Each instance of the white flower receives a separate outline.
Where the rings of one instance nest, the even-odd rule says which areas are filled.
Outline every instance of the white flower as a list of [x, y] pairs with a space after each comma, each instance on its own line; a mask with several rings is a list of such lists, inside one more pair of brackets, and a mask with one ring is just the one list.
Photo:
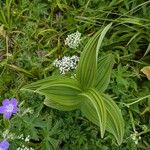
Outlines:
[[21, 135], [16, 138], [19, 139], [26, 141], [24, 142], [29, 142], [30, 140], [30, 136], [29, 134], [26, 138], [22, 133]]
[[11, 139], [11, 140], [15, 139], [15, 134], [11, 133], [10, 132], [7, 128], [3, 133], [2, 135], [4, 139]]
[[69, 35], [67, 37], [65, 40], [65, 45], [68, 45], [70, 48], [75, 49], [79, 46], [81, 39], [80, 41], [81, 33], [77, 31], [76, 32]]
[[22, 134], [18, 136], [17, 139], [25, 140], [24, 139], [24, 135]]
[[133, 140], [136, 145], [138, 144], [138, 142], [141, 138], [142, 137], [138, 136], [138, 132], [136, 132], [130, 135], [130, 136], [132, 140]]
[[24, 138], [25, 142], [29, 142], [30, 140], [30, 135], [28, 135], [25, 139]]
[[54, 64], [55, 67], [59, 68], [59, 70], [61, 74], [64, 74], [69, 71], [75, 69], [78, 62], [79, 61], [79, 57], [74, 55], [75, 56], [69, 57], [65, 56], [61, 59], [60, 60], [56, 59], [53, 64]]
[[9, 134], [9, 130], [7, 128], [3, 133], [2, 135], [5, 140], [7, 138]]
[[15, 150], [35, 150], [31, 147], [27, 147], [24, 145], [22, 145]]
[[[24, 140], [27, 144], [30, 140], [30, 135], [29, 135], [26, 137], [25, 138], [23, 134], [22, 133], [19, 137], [18, 135], [18, 139], [21, 139]], [[28, 147], [24, 145], [20, 145], [17, 149], [18, 150], [35, 150], [31, 147]]]

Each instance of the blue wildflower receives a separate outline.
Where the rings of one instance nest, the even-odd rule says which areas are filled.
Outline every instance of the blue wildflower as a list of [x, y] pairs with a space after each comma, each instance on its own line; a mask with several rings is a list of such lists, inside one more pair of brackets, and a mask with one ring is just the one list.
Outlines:
[[8, 150], [9, 146], [10, 145], [8, 141], [4, 140], [5, 141], [0, 142], [0, 150]]
[[2, 106], [0, 106], [0, 113], [4, 115], [6, 119], [10, 119], [10, 117], [11, 117], [13, 113], [17, 113], [18, 110], [17, 105], [17, 100], [14, 98], [10, 99], [11, 100], [7, 99], [3, 100], [2, 104], [4, 105]]

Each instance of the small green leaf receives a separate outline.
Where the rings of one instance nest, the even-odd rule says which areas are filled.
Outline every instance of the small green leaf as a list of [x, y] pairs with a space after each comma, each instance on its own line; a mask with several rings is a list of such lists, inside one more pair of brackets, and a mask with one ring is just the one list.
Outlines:
[[[95, 89], [91, 89], [86, 92], [87, 93], [82, 93], [83, 99], [86, 98], [82, 104], [84, 105], [81, 105], [81, 110], [86, 117], [91, 121], [92, 121], [97, 124], [99, 123], [101, 133], [101, 137], [103, 137], [105, 132], [106, 126], [106, 112], [105, 105], [102, 98], [99, 94]], [[96, 116], [95, 114], [94, 112], [96, 112]], [[95, 117], [97, 117], [97, 121], [96, 119]], [[93, 105], [93, 109], [92, 107]], [[87, 106], [89, 107], [86, 107]]]
[[105, 56], [98, 60], [98, 69], [97, 74], [96, 81], [95, 85], [97, 89], [101, 92], [105, 91], [110, 81], [111, 74], [114, 62], [114, 58], [112, 54], [109, 54]]
[[[111, 27], [112, 23], [108, 24], [103, 30], [99, 30], [89, 41], [86, 45], [81, 55], [79, 63], [77, 69], [77, 77], [80, 82], [83, 89], [87, 89], [92, 87], [94, 85], [96, 77], [97, 67], [97, 62], [98, 52], [101, 46], [103, 39], [110, 27]], [[99, 36], [100, 34], [100, 38]]]

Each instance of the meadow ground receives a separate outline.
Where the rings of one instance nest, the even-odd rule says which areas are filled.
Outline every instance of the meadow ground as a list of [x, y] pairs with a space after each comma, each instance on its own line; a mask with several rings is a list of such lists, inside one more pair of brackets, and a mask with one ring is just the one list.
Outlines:
[[[0, 106], [4, 99], [16, 98], [18, 102], [19, 111], [8, 119], [0, 113], [0, 141], [7, 140], [10, 144], [9, 149], [12, 150], [66, 150], [150, 150], [150, 55], [150, 0], [63, 0], [1, 0], [0, 3]], [[91, 37], [98, 31], [104, 29], [109, 23], [113, 23], [108, 32], [103, 39], [101, 47], [99, 51], [99, 57], [107, 55], [111, 53], [115, 60], [111, 74], [110, 82], [105, 92], [111, 96], [113, 100], [121, 110], [125, 125], [125, 131], [122, 144], [118, 146], [115, 139], [112, 134], [106, 132], [104, 138], [100, 137], [99, 127], [95, 125], [87, 119], [84, 116], [79, 109], [71, 111], [60, 111], [47, 106], [43, 104], [44, 96], [38, 93], [21, 90], [22, 87], [29, 84], [53, 75], [69, 76], [75, 76], [76, 72], [76, 66], [80, 59], [81, 53]], [[71, 39], [71, 41], [67, 40], [67, 37]]]

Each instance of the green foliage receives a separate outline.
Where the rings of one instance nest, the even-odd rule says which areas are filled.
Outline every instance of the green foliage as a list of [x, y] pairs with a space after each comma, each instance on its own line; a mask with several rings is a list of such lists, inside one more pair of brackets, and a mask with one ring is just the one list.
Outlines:
[[102, 92], [106, 90], [108, 85], [110, 81], [110, 77], [112, 70], [114, 62], [114, 56], [111, 54], [109, 54], [103, 57], [98, 60], [98, 67], [97, 72], [96, 81], [95, 85], [98, 90], [98, 91]]
[[[81, 58], [78, 65], [77, 74], [77, 81], [74, 79], [65, 78], [57, 77], [53, 77], [53, 76], [26, 86], [22, 88], [36, 92], [45, 96], [45, 104], [50, 107], [56, 108], [60, 110], [73, 110], [81, 107], [83, 112], [87, 118], [100, 126], [101, 136], [103, 138], [106, 128], [106, 124], [110, 122], [110, 126], [108, 126], [108, 130], [114, 135], [117, 140], [117, 143], [120, 145], [122, 142], [124, 131], [124, 122], [119, 109], [114, 103], [110, 101], [110, 105], [108, 99], [106, 104], [103, 99], [96, 89], [92, 89], [95, 82], [99, 81], [95, 88], [99, 86], [98, 90], [103, 89], [108, 85], [110, 78], [111, 71], [104, 71], [112, 68], [112, 61], [108, 62], [108, 58], [112, 57], [105, 57], [103, 61], [99, 62], [99, 67], [97, 72], [97, 63], [98, 51], [100, 48], [103, 39], [108, 30], [112, 26], [109, 24], [101, 31], [103, 32], [98, 31], [87, 44], [84, 49], [82, 53]], [[84, 98], [84, 102], [80, 96], [81, 94]], [[98, 80], [93, 76], [97, 75]], [[103, 84], [101, 86], [100, 79]], [[103, 71], [102, 71], [100, 66], [102, 66]], [[95, 119], [90, 117], [95, 116]], [[99, 37], [100, 32], [102, 36]], [[92, 108], [92, 112], [90, 109], [88, 108]], [[105, 112], [107, 108], [107, 113]], [[88, 106], [86, 109], [86, 105]], [[104, 67], [103, 65], [104, 62]], [[89, 103], [87, 104], [84, 103]]]
[[[106, 114], [106, 107], [103, 101], [103, 100], [100, 95], [97, 91], [93, 89], [90, 89], [85, 93], [80, 94], [84, 97], [84, 100], [85, 98], [88, 99], [83, 101], [85, 102], [83, 103], [81, 105], [82, 109], [82, 110], [84, 114], [88, 119], [92, 121], [93, 119], [95, 124], [96, 123], [100, 126], [101, 136], [103, 138], [106, 128], [107, 116], [109, 114]], [[84, 106], [82, 108], [82, 105], [84, 105], [84, 103], [87, 103], [89, 104], [87, 105], [91, 105], [86, 108], [86, 106], [87, 104]], [[92, 111], [88, 108], [93, 107], [93, 110]], [[90, 117], [92, 116], [91, 115], [96, 117], [95, 118], [95, 119]], [[90, 103], [88, 102], [86, 101], [90, 101]], [[89, 113], [90, 115], [88, 115]], [[96, 118], [96, 122], [95, 120]]]
[[9, 29], [10, 27], [11, 29], [12, 21], [11, 10], [11, 6], [13, 2], [13, 0], [6, 0], [6, 4], [5, 2], [4, 6], [2, 6], [2, 1], [0, 4], [0, 20], [5, 26], [5, 27]]
[[[97, 62], [98, 52], [100, 48], [102, 41], [104, 37], [111, 25], [110, 23], [109, 25], [105, 27], [103, 31], [101, 32], [101, 30], [94, 35], [88, 42], [85, 47], [83, 51], [77, 68], [77, 77], [82, 86], [85, 90], [93, 86], [94, 85], [97, 71]], [[101, 35], [99, 38], [99, 34], [101, 33]], [[98, 75], [100, 75], [99, 73]]]
[[[26, 137], [29, 133], [32, 139], [27, 143], [23, 140], [6, 138], [10, 143], [10, 149], [14, 150], [23, 145], [39, 150], [44, 149], [79, 150], [77, 149], [86, 150], [125, 150], [129, 149], [134, 150], [140, 149], [145, 150], [150, 149], [150, 127], [149, 116], [150, 108], [149, 100], [150, 86], [149, 81], [146, 77], [140, 70], [144, 67], [150, 65], [150, 12], [150, 1], [140, 0], [75, 0], [1, 0], [0, 3], [0, 104], [4, 99], [15, 97], [18, 99], [20, 111], [17, 115], [12, 116], [9, 124], [0, 113], [0, 141], [4, 139], [3, 135], [8, 129], [10, 135], [13, 134], [19, 137], [22, 133]], [[20, 88], [43, 78], [51, 80], [55, 75], [63, 79], [58, 70], [52, 65], [54, 60], [62, 58], [64, 56], [80, 55], [86, 44], [97, 31], [102, 32], [103, 27], [110, 23], [111, 21], [114, 25], [105, 36], [102, 43], [97, 61], [97, 74], [93, 74], [94, 79], [100, 82], [87, 81], [93, 84], [94, 90], [99, 93], [101, 98], [106, 107], [106, 114], [111, 110], [116, 116], [107, 115], [106, 130], [104, 138], [100, 138], [99, 123], [96, 111], [90, 100], [80, 94], [76, 104], [80, 101], [84, 102], [84, 105], [80, 105], [80, 110], [75, 109], [77, 104], [73, 111], [58, 111], [47, 106], [43, 106], [43, 102], [54, 108], [63, 108], [65, 107], [34, 92], [20, 91]], [[72, 49], [65, 45], [64, 41], [67, 35], [77, 31], [81, 32], [81, 45], [76, 49]], [[122, 132], [115, 124], [122, 111], [125, 127], [123, 142], [120, 146], [116, 145], [116, 141], [113, 135], [121, 141]], [[75, 78], [74, 71], [69, 71], [64, 79], [69, 78], [69, 82], [73, 79], [76, 83], [76, 88], [82, 90], [83, 87], [76, 82], [80, 78]], [[22, 116], [30, 107], [33, 111], [33, 114], [28, 113]], [[34, 91], [42, 85], [38, 81], [39, 86], [34, 85], [32, 90]], [[55, 84], [53, 87], [53, 92], [60, 88]], [[50, 94], [51, 97], [58, 98], [57, 96]], [[61, 96], [67, 93], [60, 92]], [[98, 76], [99, 73], [106, 76]], [[83, 93], [87, 93], [86, 87]], [[118, 107], [121, 112], [117, 113]], [[71, 88], [70, 92], [75, 88]], [[109, 127], [110, 123], [112, 128]]]

